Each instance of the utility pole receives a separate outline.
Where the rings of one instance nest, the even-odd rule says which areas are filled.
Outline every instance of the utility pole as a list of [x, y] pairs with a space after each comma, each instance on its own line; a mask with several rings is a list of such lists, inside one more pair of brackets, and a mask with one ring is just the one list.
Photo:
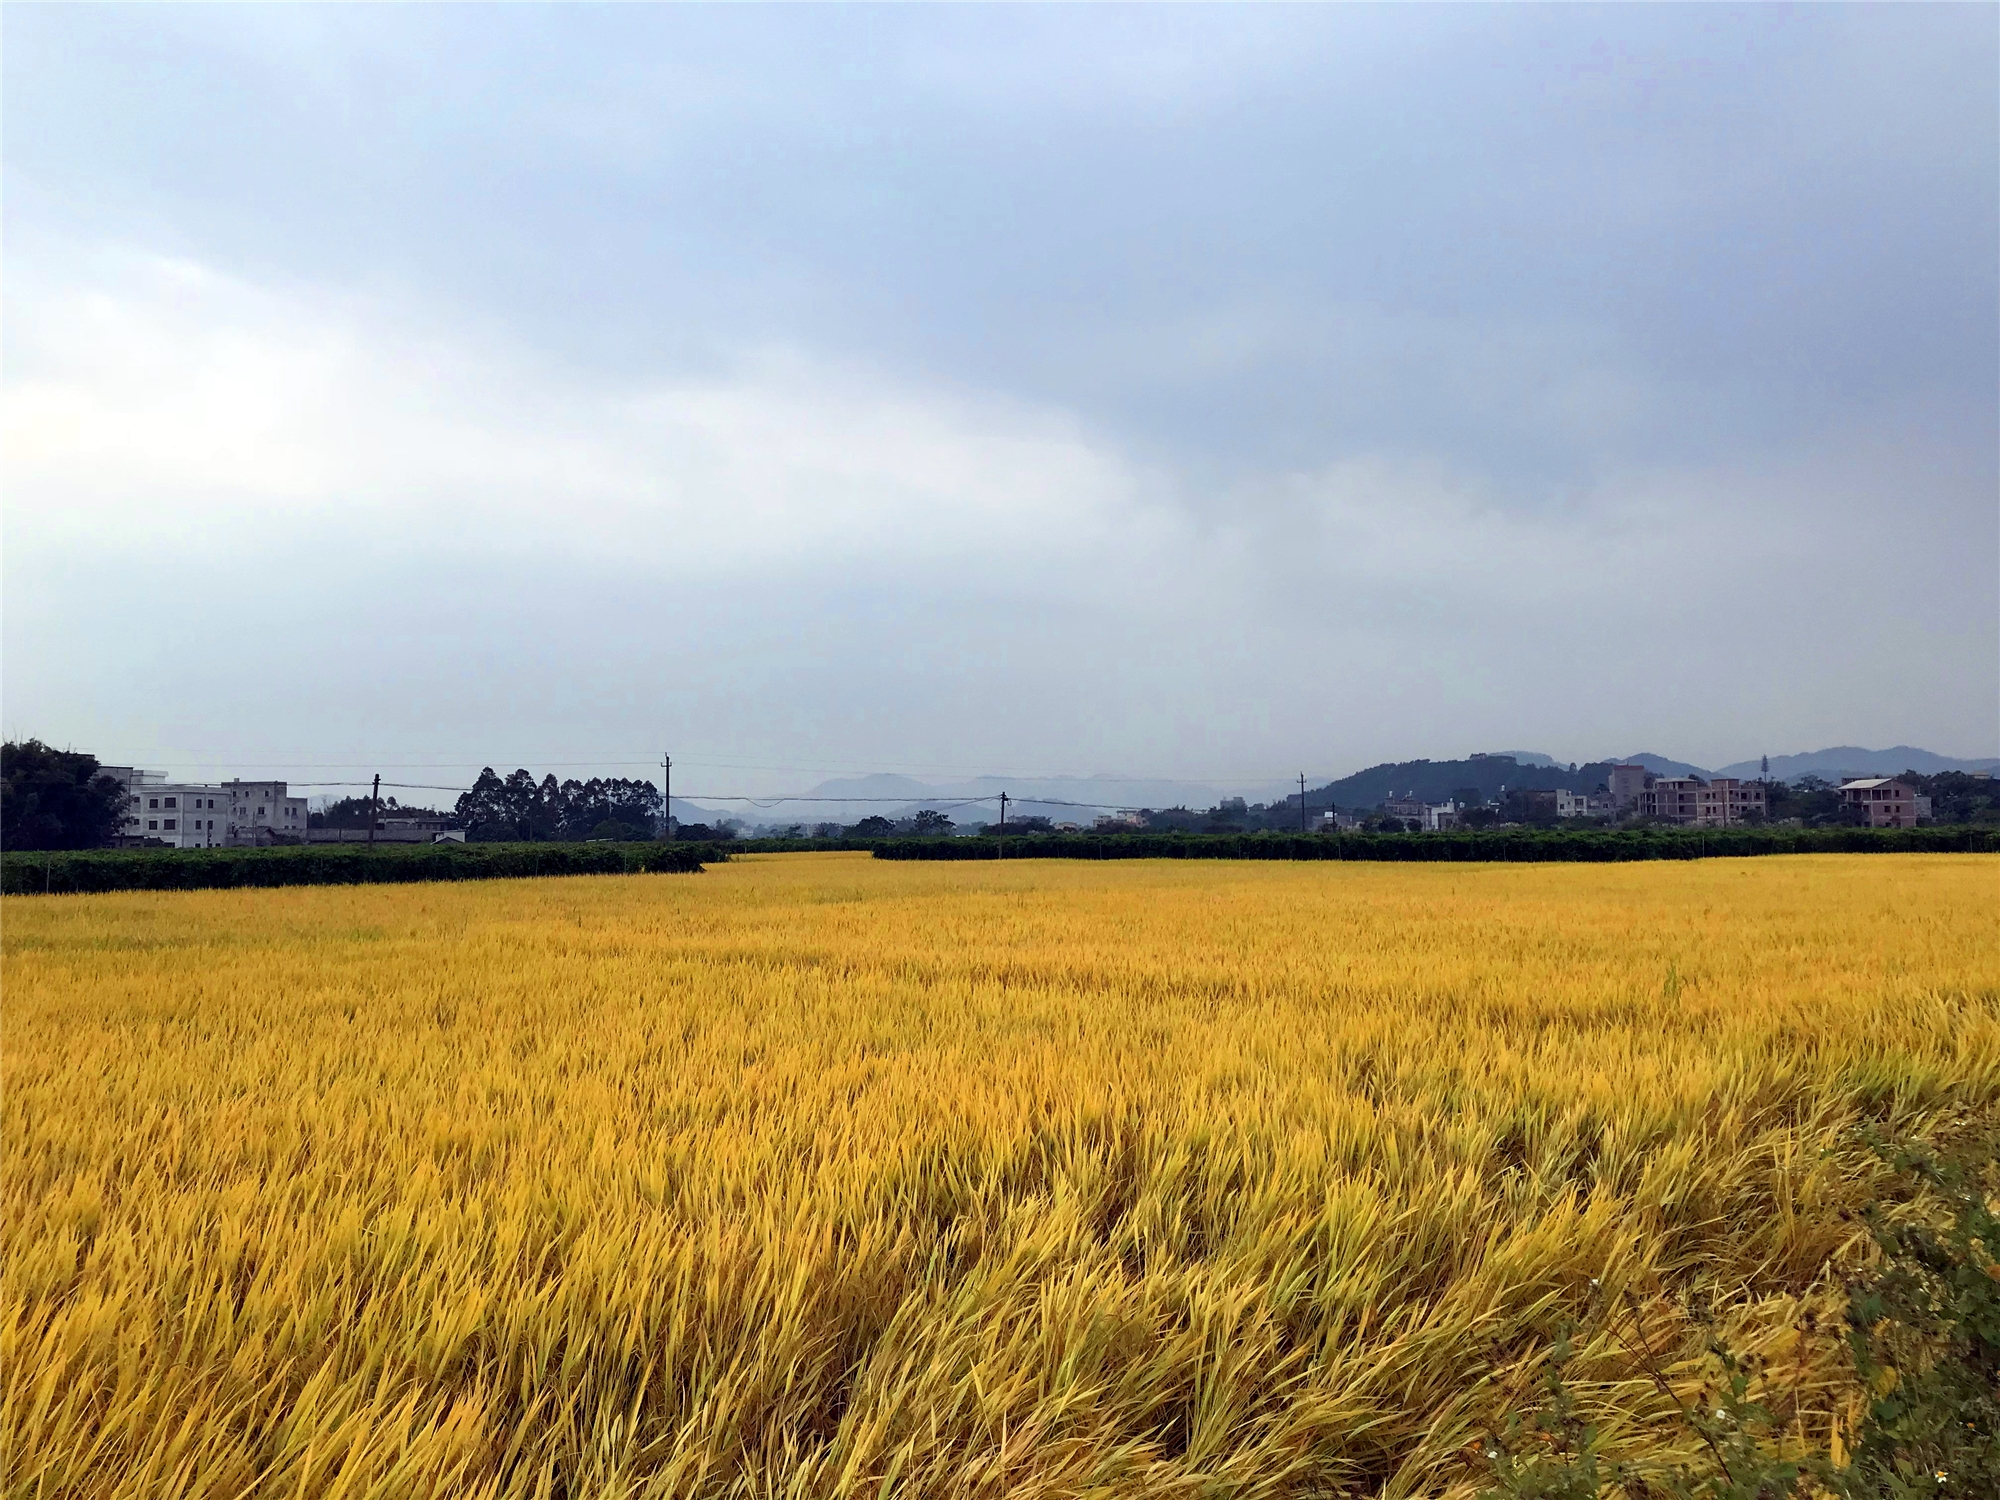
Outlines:
[[668, 840], [672, 838], [673, 821], [671, 811], [670, 781], [671, 757], [663, 754], [662, 766], [663, 776], [662, 782], [663, 804], [663, 834]]
[[375, 831], [379, 802], [380, 774], [375, 772], [371, 793], [367, 844], [371, 850], [375, 842]]
[[1306, 775], [1302, 772], [1299, 778], [1301, 803], [1300, 812], [1300, 830], [1302, 834], [1307, 832], [1306, 799]]
[[1009, 796], [1003, 791], [1000, 795], [1000, 826], [998, 853], [998, 857], [1004, 859], [1004, 843], [1006, 820], [1006, 808]]

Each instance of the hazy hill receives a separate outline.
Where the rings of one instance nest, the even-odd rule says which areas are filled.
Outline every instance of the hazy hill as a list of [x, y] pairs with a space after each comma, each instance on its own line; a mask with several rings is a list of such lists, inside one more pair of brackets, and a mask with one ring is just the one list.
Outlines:
[[1309, 791], [1308, 806], [1332, 804], [1344, 808], [1371, 808], [1394, 796], [1414, 796], [1433, 803], [1447, 801], [1463, 791], [1476, 790], [1483, 800], [1496, 800], [1504, 790], [1593, 790], [1606, 780], [1608, 762], [1580, 765], [1574, 772], [1555, 764], [1525, 765], [1510, 755], [1486, 755], [1460, 760], [1418, 760], [1378, 765]]
[[963, 825], [998, 820], [1000, 792], [1008, 794], [1008, 818], [1038, 816], [1087, 824], [1100, 812], [1125, 808], [1185, 806], [1199, 810], [1211, 807], [1229, 793], [1210, 784], [1109, 775], [1032, 778], [985, 776], [953, 781], [925, 782], [904, 775], [878, 774], [825, 781], [795, 798], [779, 799], [765, 806], [738, 805], [737, 815], [764, 825], [829, 821], [851, 824], [871, 815], [902, 819], [922, 808], [936, 808]]
[[1638, 752], [1624, 757], [1617, 763], [1642, 765], [1658, 776], [1696, 776], [1706, 779], [1718, 774], [1692, 764], [1675, 760], [1649, 752]]
[[[1831, 780], [1840, 776], [1891, 775], [1908, 770], [1927, 776], [1949, 771], [2000, 770], [2000, 758], [1961, 759], [1941, 755], [1916, 747], [1900, 745], [1878, 751], [1854, 746], [1840, 746], [1816, 751], [1770, 757], [1770, 773], [1773, 778], [1789, 781], [1810, 773]], [[1746, 760], [1722, 768], [1718, 775], [1752, 778], [1760, 773], [1760, 760]]]
[[[873, 813], [898, 820], [926, 807], [938, 808], [964, 827], [998, 818], [998, 793], [1008, 792], [1010, 818], [1038, 816], [1088, 825], [1097, 812], [1118, 809], [1186, 807], [1200, 812], [1241, 791], [1204, 783], [1110, 775], [1027, 778], [991, 776], [929, 782], [893, 772], [824, 781], [805, 793], [761, 806], [744, 803], [705, 807], [675, 798], [674, 815], [687, 823], [731, 817], [766, 826], [834, 822], [850, 825]], [[1541, 752], [1509, 751], [1452, 760], [1416, 760], [1381, 764], [1309, 790], [1309, 807], [1371, 808], [1393, 796], [1411, 795], [1440, 803], [1469, 790], [1494, 801], [1506, 790], [1594, 790], [1606, 781], [1610, 761], [1591, 762], [1572, 770]], [[1809, 773], [1826, 776], [2000, 768], [2000, 759], [1956, 759], [1906, 745], [1877, 751], [1846, 746], [1771, 759], [1771, 776], [1788, 781]], [[1638, 752], [1620, 758], [1665, 776], [1757, 776], [1759, 761], [1743, 761], [1713, 771], [1651, 752]], [[1288, 793], [1273, 787], [1249, 798], [1280, 802]]]

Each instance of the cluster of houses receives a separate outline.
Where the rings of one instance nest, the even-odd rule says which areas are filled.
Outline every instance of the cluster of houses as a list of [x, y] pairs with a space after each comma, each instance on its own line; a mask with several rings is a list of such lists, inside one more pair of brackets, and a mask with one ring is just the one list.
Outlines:
[[[1638, 764], [1613, 765], [1602, 791], [1530, 790], [1513, 794], [1530, 813], [1539, 812], [1559, 820], [1587, 818], [1615, 821], [1640, 819], [1695, 828], [1730, 828], [1766, 821], [1770, 815], [1769, 785], [1763, 780], [1659, 775]], [[1930, 799], [1899, 778], [1850, 778], [1836, 789], [1843, 805], [1855, 811], [1859, 821], [1874, 827], [1912, 827], [1931, 818]], [[1444, 831], [1459, 827], [1467, 810], [1456, 801], [1434, 803], [1413, 796], [1388, 798], [1381, 807], [1381, 815], [1401, 822], [1413, 830]], [[1320, 816], [1319, 829], [1329, 832], [1360, 827], [1360, 816], [1330, 808]]]
[[[1616, 820], [1641, 818], [1691, 827], [1727, 827], [1762, 821], [1769, 814], [1766, 783], [1734, 778], [1663, 777], [1635, 764], [1611, 766], [1605, 790], [1586, 793], [1564, 789], [1522, 791], [1514, 795], [1528, 811], [1562, 819], [1585, 818]], [[1390, 798], [1382, 812], [1413, 827], [1434, 831], [1458, 827], [1464, 810], [1455, 802], [1431, 804], [1415, 798]]]
[[[369, 842], [369, 830], [311, 828], [307, 798], [289, 795], [288, 782], [231, 780], [212, 784], [169, 781], [164, 773], [125, 766], [104, 766], [100, 770], [124, 785], [132, 799], [119, 840], [120, 844], [190, 849], [248, 847], [327, 842]], [[442, 820], [392, 817], [377, 819], [372, 841], [394, 843], [463, 840], [463, 832], [446, 829]]]
[[[1515, 791], [1503, 799], [1532, 820], [1589, 818], [1607, 821], [1644, 820], [1694, 828], [1729, 828], [1764, 822], [1771, 817], [1770, 784], [1763, 779], [1659, 775], [1640, 763], [1611, 765], [1603, 788], [1588, 793], [1564, 789]], [[1857, 821], [1873, 827], [1909, 827], [1931, 819], [1930, 799], [1899, 778], [1848, 778], [1836, 789], [1843, 805], [1858, 814]], [[1396, 820], [1412, 831], [1447, 831], [1464, 825], [1469, 808], [1455, 800], [1436, 803], [1412, 795], [1388, 797], [1379, 808], [1379, 817]], [[1127, 811], [1097, 817], [1093, 828], [1099, 832], [1139, 832], [1150, 826], [1146, 814]], [[1313, 827], [1320, 832], [1349, 831], [1364, 826], [1361, 813], [1330, 808], [1320, 812]], [[1215, 809], [1226, 818], [1246, 811], [1238, 798]], [[1077, 831], [1078, 824], [1055, 824], [1056, 831]]]
[[130, 767], [104, 766], [101, 771], [123, 784], [132, 798], [119, 842], [185, 848], [246, 847], [304, 841], [308, 822], [307, 798], [290, 796], [285, 781], [231, 781], [203, 784], [168, 781], [163, 773]]
[[[1517, 793], [1527, 808], [1552, 813], [1555, 818], [1641, 819], [1696, 828], [1728, 828], [1766, 821], [1770, 813], [1768, 783], [1760, 779], [1658, 775], [1639, 763], [1611, 765], [1604, 790], [1586, 793], [1560, 789]], [[1931, 818], [1930, 799], [1898, 778], [1850, 778], [1836, 789], [1844, 806], [1854, 810], [1868, 827], [1910, 827]], [[1411, 827], [1437, 832], [1459, 826], [1464, 809], [1454, 802], [1432, 804], [1413, 798], [1391, 798], [1384, 803], [1382, 815], [1399, 819]], [[1322, 825], [1329, 830], [1357, 824], [1350, 815], [1328, 812]]]

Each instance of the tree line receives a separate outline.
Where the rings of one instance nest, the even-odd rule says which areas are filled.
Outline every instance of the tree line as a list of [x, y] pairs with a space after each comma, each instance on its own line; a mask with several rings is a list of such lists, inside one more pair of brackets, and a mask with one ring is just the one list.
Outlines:
[[648, 781], [620, 778], [558, 781], [552, 772], [537, 780], [527, 769], [517, 769], [503, 779], [491, 766], [483, 768], [473, 787], [458, 798], [451, 816], [471, 840], [521, 841], [652, 838], [663, 820], [664, 810], [660, 790]]

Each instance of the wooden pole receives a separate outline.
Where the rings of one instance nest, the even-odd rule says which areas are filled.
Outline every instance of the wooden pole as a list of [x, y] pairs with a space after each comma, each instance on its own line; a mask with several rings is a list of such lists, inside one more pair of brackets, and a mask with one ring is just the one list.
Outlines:
[[375, 842], [375, 828], [379, 803], [380, 776], [377, 772], [373, 778], [369, 814], [367, 844], [371, 850]]

